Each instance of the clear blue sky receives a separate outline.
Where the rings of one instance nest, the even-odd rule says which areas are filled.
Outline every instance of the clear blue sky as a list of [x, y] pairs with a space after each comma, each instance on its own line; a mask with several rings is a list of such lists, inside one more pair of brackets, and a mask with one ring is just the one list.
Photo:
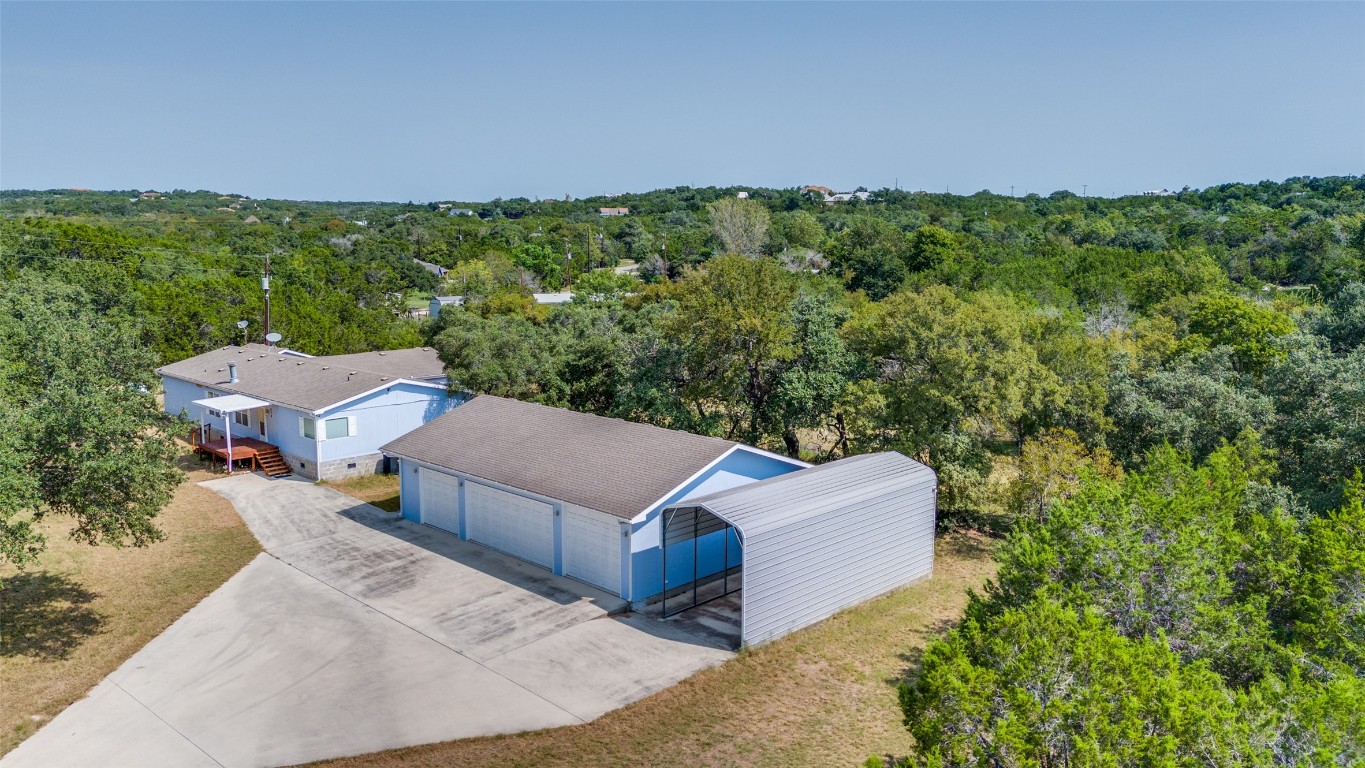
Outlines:
[[0, 4], [0, 187], [203, 188], [262, 197], [415, 201], [585, 195], [683, 185], [884, 187], [954, 191], [1045, 192], [1065, 188], [1101, 195], [1293, 176], [1365, 173], [1365, 3], [556, 4], [354, 3], [6, 3]]

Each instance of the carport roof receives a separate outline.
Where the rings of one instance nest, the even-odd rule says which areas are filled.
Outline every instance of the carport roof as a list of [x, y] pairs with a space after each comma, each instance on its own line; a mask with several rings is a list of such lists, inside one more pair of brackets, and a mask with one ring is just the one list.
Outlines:
[[739, 444], [730, 441], [488, 395], [479, 395], [432, 421], [380, 448], [383, 452], [629, 519], [644, 511]]
[[863, 500], [883, 495], [898, 488], [936, 481], [932, 469], [897, 452], [859, 455], [781, 475], [770, 479], [670, 504], [669, 509], [702, 508], [738, 528], [745, 537], [793, 524], [826, 513], [836, 511]]

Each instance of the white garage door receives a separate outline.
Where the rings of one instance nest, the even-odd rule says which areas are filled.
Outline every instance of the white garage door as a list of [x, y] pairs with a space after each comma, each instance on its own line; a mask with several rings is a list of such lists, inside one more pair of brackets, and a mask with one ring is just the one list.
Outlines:
[[553, 568], [554, 556], [554, 539], [552, 505], [467, 480], [465, 487], [466, 515], [466, 527], [468, 538], [548, 568]]
[[454, 533], [458, 534], [458, 505], [459, 493], [458, 478], [423, 467], [419, 475], [420, 482], [419, 499], [421, 522]]
[[565, 504], [563, 526], [563, 562], [565, 574], [605, 589], [614, 594], [620, 594], [621, 534], [618, 519], [597, 511]]

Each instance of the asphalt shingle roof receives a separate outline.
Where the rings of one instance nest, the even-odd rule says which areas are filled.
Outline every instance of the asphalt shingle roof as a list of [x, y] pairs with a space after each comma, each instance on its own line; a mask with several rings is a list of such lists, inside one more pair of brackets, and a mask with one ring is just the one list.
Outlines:
[[[433, 380], [443, 376], [443, 365], [434, 349], [424, 348], [308, 358], [280, 353], [279, 349], [250, 343], [244, 347], [229, 346], [161, 367], [157, 373], [198, 384], [221, 392], [242, 394], [313, 412], [402, 379]], [[228, 363], [237, 363], [239, 382], [229, 384]]]
[[407, 458], [629, 519], [643, 511], [738, 444], [731, 441], [482, 394], [381, 448], [387, 454]]

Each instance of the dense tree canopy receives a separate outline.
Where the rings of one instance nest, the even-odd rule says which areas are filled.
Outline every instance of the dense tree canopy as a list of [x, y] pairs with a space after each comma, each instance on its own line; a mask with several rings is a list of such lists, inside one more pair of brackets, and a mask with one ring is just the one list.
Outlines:
[[71, 535], [82, 542], [143, 545], [161, 538], [153, 520], [180, 481], [173, 460], [177, 452], [165, 430], [172, 422], [161, 414], [155, 395], [159, 385], [153, 372], [154, 354], [140, 343], [138, 321], [120, 313], [100, 313], [95, 300], [79, 288], [29, 276], [0, 286], [0, 559], [22, 566], [36, 558], [45, 543], [34, 523], [48, 515], [65, 515], [77, 521]]
[[[931, 648], [903, 690], [903, 709], [925, 765], [1352, 765], [1364, 761], [1361, 629], [1365, 622], [1360, 469], [1365, 451], [1365, 179], [1347, 176], [1226, 185], [1162, 196], [951, 195], [884, 189], [845, 203], [793, 189], [685, 187], [579, 200], [403, 204], [276, 201], [180, 190], [144, 198], [135, 192], [0, 192], [0, 388], [0, 493], [5, 557], [31, 557], [35, 514], [72, 513], [83, 538], [136, 543], [156, 537], [150, 521], [173, 481], [155, 425], [153, 366], [243, 339], [263, 336], [261, 275], [270, 256], [273, 327], [297, 350], [322, 354], [434, 344], [446, 362], [451, 385], [739, 440], [815, 461], [886, 448], [907, 452], [938, 471], [940, 524], [1004, 532], [999, 577], [950, 638]], [[135, 446], [115, 465], [95, 458], [113, 442]], [[465, 299], [421, 319], [432, 293]], [[533, 293], [573, 289], [571, 303], [538, 304]], [[602, 207], [629, 208], [628, 216], [599, 216]]]

